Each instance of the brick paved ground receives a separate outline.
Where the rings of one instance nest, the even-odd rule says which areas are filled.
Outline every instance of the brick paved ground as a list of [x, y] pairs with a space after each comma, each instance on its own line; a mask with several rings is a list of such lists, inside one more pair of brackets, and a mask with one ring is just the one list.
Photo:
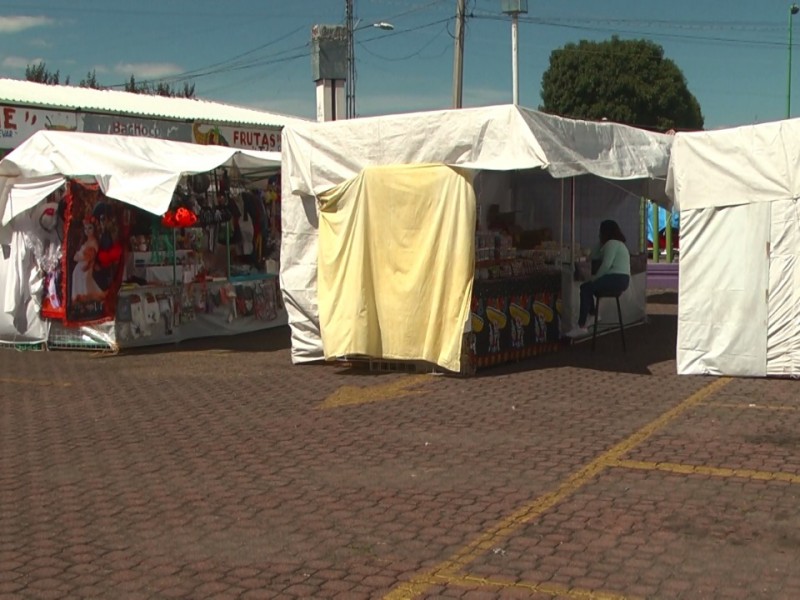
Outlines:
[[554, 355], [488, 371], [471, 380], [431, 375], [381, 374], [329, 366], [290, 366], [287, 330], [104, 356], [80, 352], [0, 352], [0, 600], [62, 598], [464, 598], [800, 598], [800, 405], [795, 381], [677, 377], [674, 364], [675, 318], [674, 294], [652, 295], [649, 324], [628, 330], [629, 352], [623, 355], [616, 335], [601, 337], [595, 353], [584, 343]]

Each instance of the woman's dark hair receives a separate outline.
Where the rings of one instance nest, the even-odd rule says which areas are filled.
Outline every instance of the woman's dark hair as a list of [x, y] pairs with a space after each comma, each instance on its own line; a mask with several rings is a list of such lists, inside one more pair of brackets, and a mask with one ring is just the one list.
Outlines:
[[617, 222], [613, 220], [603, 220], [600, 225], [600, 236], [603, 242], [613, 239], [625, 243], [626, 239]]

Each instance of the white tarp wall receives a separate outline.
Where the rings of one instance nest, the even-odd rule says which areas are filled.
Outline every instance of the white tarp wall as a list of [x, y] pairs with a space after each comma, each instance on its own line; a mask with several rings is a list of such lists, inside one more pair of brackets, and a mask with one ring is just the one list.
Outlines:
[[707, 374], [741, 376], [800, 376], [800, 206], [800, 119], [786, 121], [708, 132], [677, 134], [672, 151], [667, 189], [681, 215], [681, 245], [677, 366], [678, 374]]
[[617, 124], [569, 120], [510, 105], [427, 112], [320, 123], [303, 123], [284, 127], [282, 142], [282, 209], [281, 286], [292, 332], [292, 360], [296, 363], [323, 359], [316, 294], [317, 261], [318, 195], [355, 176], [366, 166], [375, 165], [438, 163], [472, 169], [502, 171], [544, 169], [554, 178], [565, 178], [587, 174], [613, 180], [665, 178], [672, 137]]

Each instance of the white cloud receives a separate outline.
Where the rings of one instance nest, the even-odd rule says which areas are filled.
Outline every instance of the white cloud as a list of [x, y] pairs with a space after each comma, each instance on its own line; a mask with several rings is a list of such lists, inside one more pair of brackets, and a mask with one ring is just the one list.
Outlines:
[[36, 39], [31, 39], [28, 43], [29, 46], [37, 48], [50, 48], [53, 46], [52, 41], [47, 39], [41, 38], [34, 38]]
[[171, 63], [118, 63], [114, 68], [114, 72], [129, 78], [132, 74], [135, 78], [146, 79], [165, 77], [181, 73], [185, 70], [178, 65]]
[[9, 56], [4, 58], [0, 64], [4, 67], [14, 69], [23, 69], [30, 65], [37, 65], [45, 60], [41, 58], [28, 58], [16, 56]]
[[55, 24], [54, 20], [48, 17], [40, 16], [0, 16], [0, 33], [17, 33], [35, 28], [49, 26]]

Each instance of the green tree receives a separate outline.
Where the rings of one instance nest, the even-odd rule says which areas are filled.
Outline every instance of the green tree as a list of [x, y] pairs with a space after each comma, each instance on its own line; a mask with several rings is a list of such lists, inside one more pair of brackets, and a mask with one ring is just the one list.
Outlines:
[[665, 58], [662, 46], [646, 40], [620, 40], [616, 35], [609, 40], [601, 42], [581, 41], [577, 44], [571, 43], [551, 53], [549, 67], [542, 77], [542, 111], [567, 117], [595, 120], [606, 119], [635, 126], [663, 131], [672, 129], [693, 130], [703, 129], [704, 120], [699, 103], [689, 90], [683, 73], [673, 61]]
[[[48, 70], [44, 61], [41, 61], [37, 64], [26, 66], [25, 77], [27, 81], [29, 81], [53, 85], [58, 85], [60, 82], [60, 73], [57, 69], [54, 73]], [[69, 77], [67, 77], [65, 81], [65, 85], [69, 85]]]
[[161, 82], [154, 84], [147, 82], [136, 82], [134, 75], [131, 75], [130, 79], [125, 85], [125, 91], [133, 93], [148, 94], [170, 97], [176, 97], [193, 98], [195, 95], [195, 85], [184, 82], [183, 89], [173, 88], [170, 84]]
[[92, 70], [91, 72], [87, 72], [86, 78], [81, 80], [78, 87], [90, 88], [95, 89], [103, 89], [97, 80], [96, 74], [96, 70]]
[[148, 93], [148, 87], [146, 83], [142, 84], [137, 84], [134, 75], [131, 75], [129, 81], [125, 83], [124, 91], [132, 93]]

